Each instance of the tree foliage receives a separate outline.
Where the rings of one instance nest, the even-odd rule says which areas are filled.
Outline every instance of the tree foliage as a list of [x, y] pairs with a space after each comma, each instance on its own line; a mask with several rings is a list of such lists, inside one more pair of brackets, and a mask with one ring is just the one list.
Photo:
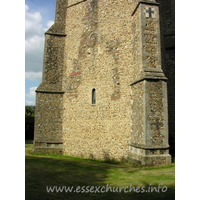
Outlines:
[[29, 115], [29, 116], [35, 113], [35, 106], [25, 106], [25, 114]]
[[33, 139], [34, 135], [34, 122], [35, 110], [35, 106], [25, 106], [25, 139], [28, 140]]

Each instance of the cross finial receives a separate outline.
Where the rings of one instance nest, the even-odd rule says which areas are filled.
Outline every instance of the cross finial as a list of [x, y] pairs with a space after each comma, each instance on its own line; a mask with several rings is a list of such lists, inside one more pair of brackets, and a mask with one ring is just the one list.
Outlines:
[[155, 18], [155, 15], [154, 8], [148, 7], [146, 10], [146, 17], [151, 18]]

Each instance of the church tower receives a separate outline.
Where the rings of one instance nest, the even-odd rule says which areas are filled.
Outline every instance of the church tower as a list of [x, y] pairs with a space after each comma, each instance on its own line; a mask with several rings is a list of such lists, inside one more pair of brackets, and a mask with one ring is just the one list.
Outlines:
[[144, 164], [155, 165], [171, 163], [171, 158], [169, 154], [168, 135], [167, 79], [162, 71], [161, 52], [161, 39], [159, 5], [156, 0], [115, 0], [57, 0], [56, 5], [55, 23], [45, 34], [45, 44], [42, 82], [36, 91], [35, 130], [33, 152], [51, 152], [86, 158], [103, 159], [129, 159]]

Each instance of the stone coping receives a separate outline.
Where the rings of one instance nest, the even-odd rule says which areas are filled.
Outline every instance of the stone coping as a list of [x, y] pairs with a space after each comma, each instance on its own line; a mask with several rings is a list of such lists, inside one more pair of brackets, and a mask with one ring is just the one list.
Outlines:
[[83, 2], [87, 1], [88, 0], [84, 0], [80, 1], [76, 3], [72, 4], [66, 7], [69, 8], [73, 6], [77, 5]]
[[154, 76], [143, 76], [145, 77], [140, 77], [142, 78], [137, 79], [130, 84], [130, 86], [131, 86], [145, 80], [160, 80], [167, 81], [168, 79], [164, 76], [156, 76], [158, 77]]
[[65, 37], [67, 36], [67, 34], [59, 33], [55, 33], [47, 32], [44, 34], [48, 35], [52, 35], [56, 36]]
[[35, 90], [35, 92], [40, 93], [47, 93], [60, 94], [64, 94], [66, 92], [62, 91], [47, 91], [39, 90]]
[[141, 3], [150, 5], [154, 5], [159, 6], [159, 3], [154, 2], [150, 1], [139, 1], [137, 5], [132, 14], [132, 16], [133, 16]]

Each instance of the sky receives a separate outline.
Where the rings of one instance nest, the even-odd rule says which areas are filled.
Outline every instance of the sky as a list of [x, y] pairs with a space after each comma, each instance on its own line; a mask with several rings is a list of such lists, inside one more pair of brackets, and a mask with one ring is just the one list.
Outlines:
[[56, 0], [26, 0], [25, 3], [25, 105], [35, 105], [35, 91], [37, 87], [38, 87], [42, 80], [43, 59], [44, 45], [44, 41], [45, 37], [44, 34], [48, 29], [54, 22], [56, 2]]

